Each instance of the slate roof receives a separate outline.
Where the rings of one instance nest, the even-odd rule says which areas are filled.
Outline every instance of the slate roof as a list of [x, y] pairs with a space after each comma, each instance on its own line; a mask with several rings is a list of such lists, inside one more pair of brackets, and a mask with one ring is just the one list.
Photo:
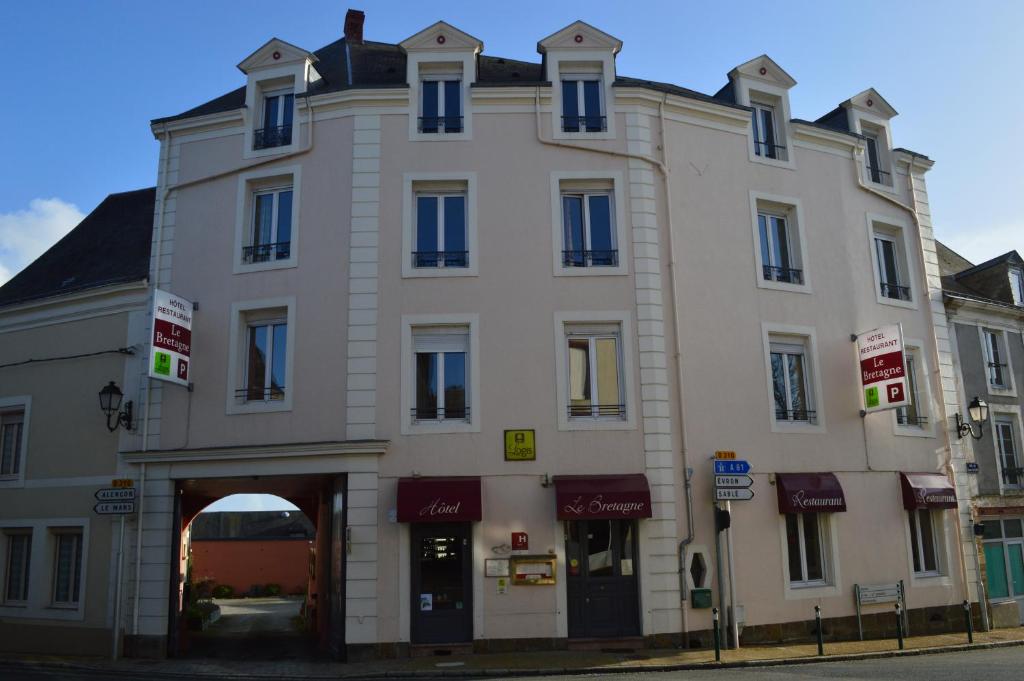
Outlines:
[[0, 307], [81, 291], [102, 286], [144, 280], [148, 275], [156, 189], [150, 188], [109, 195], [68, 234], [0, 288]]
[[193, 521], [191, 527], [191, 537], [193, 541], [210, 540], [251, 540], [314, 539], [316, 529], [301, 511], [236, 511], [234, 512], [220, 512], [200, 513]]
[[[959, 298], [963, 298], [1000, 306], [1020, 311], [1020, 306], [1014, 305], [1012, 300], [1004, 300], [1006, 292], [1000, 292], [1001, 284], [1007, 281], [1005, 265], [1013, 264], [1018, 265], [1023, 262], [1017, 251], [1013, 250], [982, 263], [975, 265], [936, 239], [936, 249], [943, 291], [945, 295]], [[997, 267], [999, 270], [988, 275], [984, 273]], [[993, 287], [993, 278], [996, 283]]]

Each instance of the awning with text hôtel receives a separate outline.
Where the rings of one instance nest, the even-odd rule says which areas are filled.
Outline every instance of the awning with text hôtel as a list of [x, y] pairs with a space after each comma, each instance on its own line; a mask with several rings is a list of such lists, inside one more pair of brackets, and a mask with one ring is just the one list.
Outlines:
[[900, 477], [904, 508], [908, 510], [925, 509], [948, 509], [957, 507], [957, 501], [955, 489], [946, 476], [940, 473], [901, 473]]
[[555, 476], [554, 481], [556, 490], [557, 518], [562, 520], [611, 519], [632, 519], [652, 517], [651, 498], [647, 478], [642, 474], [621, 475], [577, 475]]
[[838, 479], [833, 473], [776, 473], [776, 486], [780, 513], [831, 512], [843, 512], [847, 511], [844, 493]]
[[397, 495], [397, 522], [421, 523], [426, 522], [457, 522], [478, 521], [482, 520], [481, 485], [480, 477], [475, 476], [464, 477], [434, 477], [400, 478], [398, 482]]

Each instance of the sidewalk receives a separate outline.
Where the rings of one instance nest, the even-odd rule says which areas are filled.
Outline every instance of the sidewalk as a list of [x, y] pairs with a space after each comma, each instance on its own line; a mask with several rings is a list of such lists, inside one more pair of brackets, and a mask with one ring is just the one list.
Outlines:
[[403, 659], [347, 664], [328, 662], [287, 660], [262, 662], [255, 668], [250, 660], [122, 660], [115, 663], [89, 658], [72, 658], [37, 656], [2, 656], [0, 661], [32, 667], [57, 667], [112, 674], [143, 674], [159, 677], [224, 677], [293, 679], [429, 677], [512, 676], [678, 670], [682, 669], [810, 663], [816, 661], [955, 651], [964, 649], [1024, 645], [1024, 627], [975, 634], [973, 645], [969, 647], [964, 633], [914, 637], [905, 639], [905, 651], [899, 653], [896, 640], [856, 641], [824, 644], [825, 658], [818, 657], [816, 644], [802, 644], [746, 647], [736, 651], [723, 649], [721, 664], [714, 663], [714, 650], [683, 651], [671, 649], [639, 650], [634, 653], [612, 653], [571, 651], [489, 654]]

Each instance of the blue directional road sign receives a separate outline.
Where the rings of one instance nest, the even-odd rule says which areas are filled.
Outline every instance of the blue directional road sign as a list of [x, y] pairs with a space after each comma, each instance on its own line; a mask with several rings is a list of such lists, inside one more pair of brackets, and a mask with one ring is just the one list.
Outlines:
[[744, 460], [714, 460], [714, 473], [717, 475], [743, 475], [749, 473], [751, 469], [750, 464]]

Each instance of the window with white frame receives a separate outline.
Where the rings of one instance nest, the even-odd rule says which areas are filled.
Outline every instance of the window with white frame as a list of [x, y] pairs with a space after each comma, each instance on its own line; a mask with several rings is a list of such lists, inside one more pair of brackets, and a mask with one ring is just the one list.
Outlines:
[[770, 358], [774, 405], [774, 418], [777, 423], [792, 422], [817, 424], [817, 417], [813, 398], [814, 392], [811, 377], [810, 355], [805, 338], [792, 336], [771, 336], [770, 341]]
[[1018, 268], [1010, 268], [1009, 272], [1011, 287], [1012, 298], [1015, 305], [1020, 306], [1024, 306], [1024, 269]]
[[468, 268], [469, 262], [467, 207], [467, 191], [465, 183], [451, 183], [434, 187], [427, 183], [414, 184], [415, 200], [414, 250], [411, 255], [413, 268]]
[[283, 186], [259, 189], [252, 194], [251, 202], [252, 224], [247, 245], [243, 247], [242, 260], [244, 264], [260, 263], [291, 258], [291, 247], [293, 204], [293, 187], [288, 184]]
[[80, 601], [81, 578], [83, 554], [83, 531], [79, 528], [57, 528], [52, 530], [54, 538], [54, 556], [52, 602], [54, 606], [76, 607]]
[[20, 474], [23, 456], [22, 449], [24, 438], [24, 409], [0, 409], [0, 479], [7, 477], [16, 477]]
[[246, 402], [262, 402], [283, 400], [288, 389], [287, 363], [288, 341], [288, 325], [286, 313], [281, 311], [247, 314], [245, 330], [245, 368], [243, 377], [244, 385], [237, 392], [235, 396]]
[[581, 73], [561, 73], [562, 112], [561, 123], [563, 132], [603, 132], [607, 130], [607, 122], [604, 104], [602, 75], [599, 70], [595, 72]]
[[940, 575], [941, 567], [939, 560], [939, 539], [937, 526], [940, 525], [935, 511], [928, 509], [916, 509], [908, 512], [913, 568], [914, 576], [929, 576]]
[[876, 224], [873, 231], [873, 244], [879, 283], [879, 293], [882, 298], [899, 301], [908, 301], [912, 300], [908, 265], [902, 242], [900, 229], [891, 229]]
[[463, 132], [463, 117], [461, 73], [433, 73], [424, 70], [421, 74], [420, 89], [420, 109], [418, 123], [418, 132], [432, 134], [457, 133]]
[[253, 148], [257, 150], [289, 145], [292, 141], [292, 126], [294, 114], [294, 94], [291, 88], [265, 92], [263, 96], [258, 123], [253, 140]]
[[905, 355], [907, 390], [910, 404], [896, 409], [896, 417], [898, 425], [922, 428], [927, 425], [927, 406], [925, 402], [926, 393], [919, 382], [919, 358], [917, 349], [906, 348]]
[[790, 284], [803, 285], [804, 279], [801, 251], [798, 234], [792, 219], [793, 210], [787, 210], [784, 206], [757, 201], [757, 217], [762, 273], [763, 280]]
[[827, 516], [821, 512], [785, 513], [788, 568], [790, 585], [795, 587], [821, 586], [828, 583], [827, 555], [826, 544], [828, 540], [827, 523]]
[[568, 415], [570, 419], [624, 419], [626, 412], [621, 345], [621, 329], [619, 325], [566, 325], [566, 336], [568, 383]]
[[414, 403], [412, 407], [413, 423], [437, 421], [470, 421], [469, 375], [470, 330], [464, 326], [444, 326], [440, 327], [417, 327], [412, 330], [412, 337], [414, 357]]
[[861, 127], [861, 132], [865, 140], [865, 172], [872, 183], [888, 186], [892, 186], [892, 176], [887, 161], [887, 145], [884, 129], [862, 122]]
[[783, 161], [788, 159], [784, 138], [777, 116], [779, 108], [777, 99], [751, 93], [750, 105], [752, 110], [753, 142], [755, 155], [764, 158]]
[[616, 267], [619, 263], [619, 255], [616, 240], [615, 210], [611, 188], [572, 188], [564, 182], [561, 197], [563, 234], [562, 263], [564, 267]]
[[1007, 356], [1004, 334], [998, 330], [983, 328], [982, 333], [984, 359], [986, 363], [988, 382], [990, 388], [999, 389], [1007, 389], [1009, 385], [1008, 365], [1006, 360]]
[[6, 542], [4, 597], [4, 602], [8, 604], [20, 604], [28, 601], [29, 593], [30, 563], [32, 535], [30, 530], [10, 529], [4, 531]]
[[999, 415], [993, 421], [993, 429], [999, 461], [1003, 486], [1019, 488], [1024, 486], [1024, 471], [1022, 467], [1016, 433], [1016, 423], [1012, 417]]

